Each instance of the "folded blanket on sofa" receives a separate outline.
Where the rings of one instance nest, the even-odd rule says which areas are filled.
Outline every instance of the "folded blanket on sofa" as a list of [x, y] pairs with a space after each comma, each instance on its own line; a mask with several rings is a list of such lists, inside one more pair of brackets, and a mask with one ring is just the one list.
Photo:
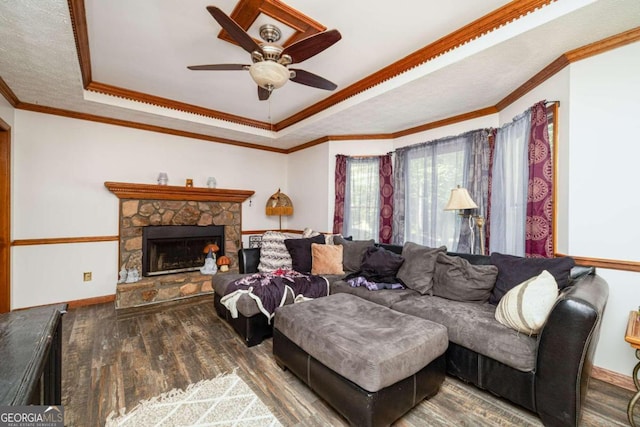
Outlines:
[[220, 302], [229, 310], [233, 318], [238, 318], [238, 312], [236, 306], [238, 300], [242, 295], [246, 295], [255, 300], [260, 311], [270, 320], [274, 315], [276, 308], [284, 305], [289, 294], [295, 302], [307, 299], [312, 299], [329, 295], [329, 283], [324, 277], [304, 274], [291, 270], [277, 270], [272, 273], [258, 273], [238, 279], [227, 286], [225, 293]]
[[361, 276], [351, 278], [346, 281], [352, 287], [365, 286], [368, 290], [373, 291], [384, 289], [406, 289], [401, 283], [392, 283], [376, 282], [369, 280], [365, 277]]

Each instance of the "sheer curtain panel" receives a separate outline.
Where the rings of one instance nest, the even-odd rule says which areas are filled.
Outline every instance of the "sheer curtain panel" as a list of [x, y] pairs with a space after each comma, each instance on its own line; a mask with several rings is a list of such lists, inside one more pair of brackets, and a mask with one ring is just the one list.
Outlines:
[[528, 110], [497, 130], [495, 141], [492, 177], [490, 233], [490, 251], [522, 256], [525, 256], [525, 231], [529, 172], [528, 165], [528, 147], [530, 135], [530, 110]]
[[395, 215], [393, 235], [393, 242], [398, 245], [408, 241], [433, 247], [445, 245], [451, 250], [458, 250], [461, 222], [460, 217], [453, 212], [444, 210], [452, 189], [458, 185], [466, 186], [469, 167], [472, 133], [460, 135], [402, 148], [396, 150], [395, 195], [394, 199]]

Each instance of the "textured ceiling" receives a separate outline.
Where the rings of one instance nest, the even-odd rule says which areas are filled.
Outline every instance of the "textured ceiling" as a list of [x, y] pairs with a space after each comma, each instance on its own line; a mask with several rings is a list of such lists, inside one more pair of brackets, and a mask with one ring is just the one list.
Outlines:
[[[390, 133], [496, 104], [563, 53], [640, 25], [640, 0], [560, 0], [379, 85], [346, 100], [281, 131], [274, 132], [84, 91], [68, 6], [66, 0], [25, 0], [18, 2], [0, 2], [0, 76], [22, 102], [158, 126], [225, 139], [285, 149], [328, 135]], [[148, 0], [132, 2], [125, 0], [85, 0], [92, 81], [178, 101], [274, 124], [326, 98], [332, 93], [290, 82], [273, 93], [269, 102], [258, 102], [255, 85], [245, 71], [192, 72], [185, 65], [213, 63], [249, 63], [248, 54], [239, 47], [218, 38], [220, 27], [205, 10], [208, 1]], [[442, 2], [436, 0], [399, 2], [397, 7], [386, 1], [355, 1], [327, 0], [320, 2], [289, 0], [287, 4], [329, 28], [338, 28], [344, 37], [336, 45], [297, 66], [337, 82], [338, 91], [507, 3], [503, 0]], [[237, 2], [225, 0], [214, 3], [229, 15]]]

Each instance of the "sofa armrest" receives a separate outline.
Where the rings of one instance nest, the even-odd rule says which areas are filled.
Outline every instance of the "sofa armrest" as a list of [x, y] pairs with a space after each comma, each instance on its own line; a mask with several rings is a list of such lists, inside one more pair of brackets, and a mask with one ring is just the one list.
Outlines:
[[260, 248], [242, 248], [238, 251], [239, 273], [257, 273], [260, 257]]
[[588, 382], [593, 362], [593, 358], [599, 337], [600, 326], [608, 296], [608, 285], [604, 279], [594, 273], [583, 276], [558, 299], [538, 337], [538, 346], [535, 387], [536, 401], [536, 410], [545, 425], [565, 425], [577, 426], [587, 391]]

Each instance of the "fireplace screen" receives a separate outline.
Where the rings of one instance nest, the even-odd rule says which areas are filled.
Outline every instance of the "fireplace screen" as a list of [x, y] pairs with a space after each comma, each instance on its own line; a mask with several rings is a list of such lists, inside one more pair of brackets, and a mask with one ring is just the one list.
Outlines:
[[215, 244], [221, 249], [215, 253], [217, 257], [224, 255], [224, 226], [149, 226], [143, 228], [143, 243], [142, 262], [143, 276], [152, 276], [199, 270], [203, 266], [206, 253], [203, 252], [205, 247], [210, 244]]

